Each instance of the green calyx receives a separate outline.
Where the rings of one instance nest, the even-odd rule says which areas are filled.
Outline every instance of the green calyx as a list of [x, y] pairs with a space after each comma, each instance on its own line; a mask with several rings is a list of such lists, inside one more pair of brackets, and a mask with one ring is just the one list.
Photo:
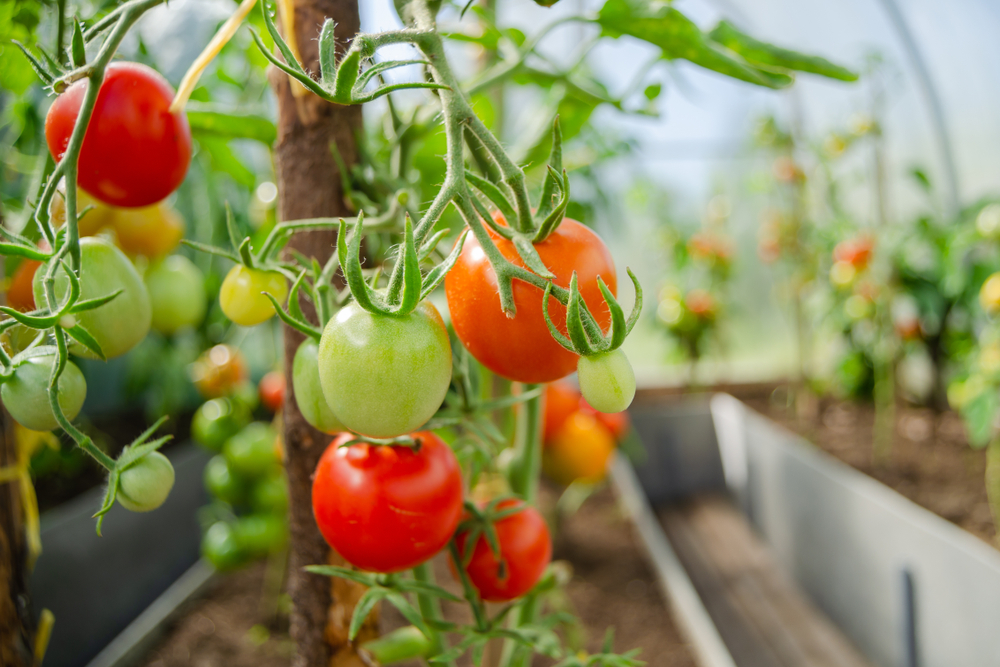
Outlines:
[[373, 56], [377, 45], [367, 35], [358, 35], [353, 40], [351, 46], [338, 63], [336, 62], [335, 23], [328, 18], [322, 28], [319, 41], [320, 55], [320, 80], [316, 81], [305, 71], [277, 29], [266, 2], [261, 2], [261, 10], [266, 28], [281, 53], [283, 60], [274, 55], [266, 46], [256, 31], [252, 31], [252, 36], [261, 52], [270, 63], [288, 74], [309, 90], [325, 100], [342, 105], [367, 103], [397, 90], [418, 88], [431, 89], [440, 89], [448, 87], [427, 81], [379, 85], [374, 90], [366, 91], [368, 85], [386, 71], [411, 64], [429, 64], [424, 60], [385, 61], [372, 65], [362, 72], [365, 62]]
[[425, 276], [421, 274], [420, 259], [443, 237], [439, 235], [433, 236], [419, 254], [415, 245], [412, 221], [406, 215], [404, 229], [404, 242], [389, 280], [389, 287], [383, 292], [374, 288], [380, 274], [376, 273], [370, 285], [363, 272], [360, 256], [360, 245], [363, 234], [363, 212], [358, 217], [349, 242], [346, 224], [342, 219], [338, 239], [338, 257], [351, 293], [358, 305], [371, 313], [399, 317], [407, 315], [441, 283], [447, 273], [456, 262], [464, 244], [465, 234], [461, 236], [449, 256]]
[[557, 342], [566, 349], [582, 356], [591, 356], [605, 353], [618, 349], [635, 326], [641, 312], [643, 302], [641, 285], [632, 271], [627, 269], [628, 274], [634, 285], [636, 297], [632, 312], [626, 321], [623, 310], [603, 280], [598, 276], [597, 282], [611, 315], [611, 325], [606, 335], [589, 314], [587, 306], [580, 293], [576, 273], [571, 278], [569, 299], [567, 304], [566, 327], [569, 334], [568, 340], [555, 326], [548, 311], [549, 298], [552, 292], [552, 284], [547, 284], [543, 298], [543, 313], [550, 333]]
[[359, 444], [367, 444], [377, 446], [398, 446], [410, 448], [415, 451], [419, 451], [422, 445], [422, 441], [418, 438], [408, 435], [400, 436], [393, 438], [383, 439], [354, 434], [354, 437], [338, 446], [347, 447]]

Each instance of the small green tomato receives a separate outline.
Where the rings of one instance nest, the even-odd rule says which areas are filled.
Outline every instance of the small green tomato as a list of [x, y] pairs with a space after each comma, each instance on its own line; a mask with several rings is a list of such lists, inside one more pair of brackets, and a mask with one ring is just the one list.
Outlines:
[[[15, 368], [12, 376], [0, 388], [0, 397], [13, 418], [25, 428], [36, 431], [46, 431], [56, 429], [59, 425], [50, 407], [48, 396], [48, 385], [51, 372], [56, 359], [55, 354], [30, 358], [21, 363]], [[67, 419], [72, 420], [79, 414], [85, 399], [87, 388], [84, 376], [75, 364], [67, 362], [59, 381], [58, 387], [59, 405]]]
[[121, 473], [117, 499], [122, 506], [133, 512], [148, 512], [160, 507], [167, 498], [175, 480], [174, 470], [169, 460], [161, 452], [152, 452]]
[[625, 410], [632, 403], [636, 390], [636, 383], [633, 369], [627, 358], [620, 348], [609, 352], [580, 357], [578, 364], [578, 376], [581, 392], [588, 403], [597, 411], [608, 413], [615, 413]]
[[207, 297], [204, 285], [204, 274], [189, 259], [181, 255], [171, 255], [149, 267], [144, 276], [144, 281], [148, 290], [152, 312], [152, 328], [166, 335], [171, 335], [182, 329], [196, 326], [201, 323], [207, 309]]
[[305, 420], [312, 426], [322, 432], [333, 435], [346, 429], [330, 408], [323, 393], [320, 378], [318, 357], [319, 353], [318, 343], [308, 338], [297, 350], [293, 363], [293, 390], [296, 403]]

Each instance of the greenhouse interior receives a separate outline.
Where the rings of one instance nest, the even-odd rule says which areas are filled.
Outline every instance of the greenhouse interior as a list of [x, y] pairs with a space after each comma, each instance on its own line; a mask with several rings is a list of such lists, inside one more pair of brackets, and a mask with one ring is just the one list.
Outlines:
[[1000, 161], [1000, 96], [999, 5], [985, 0], [845, 0], [36, 0], [0, 1], [0, 667], [481, 667], [1000, 667]]

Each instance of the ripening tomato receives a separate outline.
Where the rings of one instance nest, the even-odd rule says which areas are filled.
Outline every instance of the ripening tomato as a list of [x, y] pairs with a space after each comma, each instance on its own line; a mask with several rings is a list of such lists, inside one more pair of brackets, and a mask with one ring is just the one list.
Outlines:
[[169, 460], [161, 452], [153, 451], [123, 471], [120, 475], [117, 499], [122, 506], [133, 512], [148, 512], [160, 507], [167, 498], [175, 480], [175, 472]]
[[[506, 378], [527, 383], [551, 382], [567, 375], [575, 369], [578, 356], [560, 346], [549, 333], [542, 311], [542, 290], [521, 281], [514, 281], [513, 288], [516, 316], [509, 319], [501, 309], [496, 277], [480, 244], [471, 238], [466, 241], [458, 261], [444, 281], [452, 323], [459, 338], [473, 356], [491, 370]], [[540, 258], [555, 276], [555, 284], [568, 288], [573, 271], [577, 272], [579, 289], [591, 312], [605, 331], [610, 323], [610, 313], [597, 284], [597, 276], [601, 277], [612, 293], [616, 294], [617, 278], [610, 252], [600, 237], [582, 224], [567, 218], [545, 241], [535, 245]], [[491, 232], [491, 236], [504, 257], [518, 266], [524, 266], [512, 243]], [[565, 308], [552, 297], [549, 310], [554, 324], [565, 336]]]
[[[92, 197], [79, 187], [77, 191], [78, 232], [80, 237], [95, 235], [104, 228], [112, 223], [116, 213], [120, 209], [115, 209]], [[63, 178], [59, 184], [55, 193], [50, 201], [48, 210], [51, 222], [57, 228], [62, 226], [66, 221], [65, 192], [65, 181]]]
[[862, 236], [857, 238], [846, 240], [841, 242], [836, 245], [833, 254], [835, 262], [846, 262], [852, 265], [856, 270], [862, 270], [868, 266], [872, 256], [874, 245], [874, 240], [870, 237], [866, 236]]
[[583, 399], [579, 391], [569, 381], [558, 381], [548, 384], [545, 389], [544, 400], [543, 442], [548, 442], [571, 415], [579, 409], [580, 403]]
[[293, 362], [292, 380], [295, 402], [305, 421], [318, 430], [331, 435], [346, 430], [344, 426], [330, 408], [323, 393], [319, 370], [319, 347], [317, 342], [311, 338], [304, 341], [297, 350]]
[[[191, 137], [187, 119], [183, 112], [169, 112], [174, 91], [164, 78], [148, 66], [137, 63], [112, 62], [107, 67], [80, 153], [78, 183], [90, 194], [108, 204], [121, 207], [147, 206], [162, 200], [177, 189], [186, 174], [191, 156]], [[66, 150], [89, 83], [89, 79], [81, 79], [68, 87], [50, 106], [45, 123], [46, 140], [50, 151], [58, 163]]]
[[[0, 387], [0, 397], [13, 418], [25, 428], [35, 431], [49, 431], [59, 426], [48, 399], [49, 379], [57, 357], [53, 354], [27, 358], [15, 367], [13, 373]], [[84, 376], [75, 364], [67, 362], [58, 382], [59, 405], [67, 419], [72, 420], [79, 414], [85, 400], [87, 388]]]
[[204, 276], [200, 269], [187, 258], [181, 255], [172, 255], [152, 264], [147, 270], [144, 279], [150, 299], [152, 315], [151, 322], [152, 328], [166, 335], [171, 335], [182, 329], [194, 327], [200, 324], [204, 318], [207, 307], [207, 296], [204, 283]]
[[275, 315], [274, 307], [263, 293], [270, 293], [280, 303], [284, 302], [288, 293], [288, 280], [279, 272], [253, 269], [237, 264], [228, 273], [221, 286], [219, 298], [221, 307], [225, 315], [235, 323], [244, 326], [252, 326], [262, 323]]
[[406, 434], [425, 424], [440, 407], [450, 384], [452, 371], [452, 353], [447, 331], [439, 313], [433, 305], [424, 300], [413, 312], [401, 317], [370, 313], [353, 302], [344, 307], [327, 323], [319, 345], [318, 365], [322, 390], [330, 409], [347, 428], [370, 437], [389, 438]]
[[214, 398], [231, 395], [236, 391], [239, 385], [246, 381], [247, 376], [246, 365], [239, 350], [228, 345], [222, 344], [213, 347], [204, 353], [192, 364], [191, 371], [192, 380], [200, 393], [207, 398]]
[[151, 259], [156, 259], [165, 256], [178, 246], [185, 233], [185, 227], [183, 219], [177, 211], [163, 203], [145, 207], [117, 210], [112, 218], [112, 225], [115, 231], [118, 244], [129, 256], [141, 255]]
[[36, 271], [42, 263], [36, 260], [23, 259], [10, 279], [6, 296], [7, 305], [21, 312], [29, 312], [36, 309], [33, 291], [33, 279]]
[[[484, 601], [503, 602], [518, 598], [526, 594], [540, 579], [551, 559], [552, 547], [549, 529], [539, 511], [519, 500], [509, 499], [499, 503], [497, 509], [501, 510], [512, 507], [521, 506], [521, 510], [494, 523], [499, 545], [499, 557], [493, 553], [486, 538], [480, 534], [466, 569], [470, 579]], [[458, 536], [459, 552], [464, 555], [466, 548], [466, 534]]]
[[621, 348], [589, 356], [581, 357], [578, 366], [578, 377], [582, 394], [589, 404], [600, 412], [615, 413], [623, 411], [631, 404], [636, 392], [636, 382], [633, 369]]
[[373, 445], [364, 443], [341, 447], [355, 436], [343, 433], [332, 442], [323, 455], [315, 472], [312, 493], [313, 510], [319, 529], [329, 544], [344, 558], [359, 569], [376, 572], [396, 572], [414, 567], [437, 553], [451, 538], [461, 517], [463, 505], [463, 488], [459, 464], [451, 449], [432, 432], [413, 433], [419, 447]]
[[271, 412], [278, 412], [281, 408], [284, 402], [285, 388], [285, 379], [284, 374], [278, 371], [271, 371], [263, 376], [258, 385], [258, 390], [261, 403]]
[[576, 411], [563, 425], [548, 444], [543, 451], [543, 469], [547, 476], [561, 484], [567, 485], [577, 480], [596, 482], [605, 477], [608, 461], [615, 447], [614, 437], [595, 415]]
[[[126, 353], [145, 338], [150, 328], [152, 314], [148, 291], [134, 266], [120, 250], [101, 237], [88, 237], [80, 239], [81, 259], [81, 300], [103, 297], [121, 290], [117, 297], [100, 307], [74, 315], [78, 323], [90, 333], [100, 346], [103, 353], [109, 359]], [[63, 299], [69, 288], [69, 281], [61, 267], [56, 273], [55, 293], [58, 299]], [[45, 303], [42, 281], [45, 270], [38, 270], [35, 275], [33, 286], [36, 304]], [[70, 349], [75, 354], [90, 358], [97, 358], [88, 348], [74, 343]]]
[[628, 433], [630, 429], [630, 421], [627, 412], [623, 411], [615, 413], [609, 413], [597, 411], [587, 403], [586, 399], [581, 396], [579, 403], [579, 411], [592, 415], [611, 432], [616, 442], [620, 443]]

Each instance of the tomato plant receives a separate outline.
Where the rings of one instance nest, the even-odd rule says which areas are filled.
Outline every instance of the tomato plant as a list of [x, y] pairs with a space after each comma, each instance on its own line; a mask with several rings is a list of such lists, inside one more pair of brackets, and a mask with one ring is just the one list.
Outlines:
[[451, 538], [461, 517], [463, 502], [462, 480], [458, 462], [451, 450], [439, 437], [428, 431], [412, 434], [416, 446], [385, 446], [363, 443], [346, 446], [355, 436], [345, 433], [335, 438], [320, 460], [314, 477], [312, 494], [313, 510], [319, 529], [329, 544], [351, 564], [364, 570], [379, 572], [395, 572], [414, 567], [440, 551]]
[[315, 340], [308, 339], [301, 344], [296, 352], [293, 363], [293, 389], [297, 406], [305, 420], [316, 429], [327, 434], [334, 434], [345, 430], [344, 426], [332, 411], [324, 395], [320, 378], [319, 363], [319, 347]]
[[[404, 317], [369, 312], [355, 304], [349, 304], [328, 322], [319, 345], [318, 358], [319, 377], [326, 401], [333, 413], [347, 428], [370, 437], [397, 437], [420, 427], [432, 417], [441, 405], [451, 380], [451, 347], [443, 319], [431, 303], [425, 301]], [[363, 397], [380, 396], [378, 403]]]
[[[473, 239], [466, 242], [458, 261], [444, 281], [452, 323], [459, 338], [476, 359], [491, 370], [506, 378], [529, 383], [551, 382], [567, 375], [576, 369], [577, 356], [559, 346], [549, 333], [542, 312], [542, 289], [519, 281], [513, 284], [513, 293], [516, 315], [510, 319], [503, 311], [498, 294], [496, 276], [489, 260], [478, 241]], [[581, 294], [601, 327], [606, 328], [611, 321], [597, 282], [598, 275], [603, 278], [613, 294], [616, 292], [617, 278], [612, 258], [603, 241], [592, 231], [574, 220], [565, 219], [548, 238], [534, 246], [542, 262], [555, 276], [554, 283], [563, 287], [569, 287], [571, 275], [576, 271]], [[524, 266], [514, 244], [491, 231], [491, 237], [504, 257], [516, 265]], [[565, 308], [551, 299], [550, 313], [565, 336]]]
[[549, 529], [540, 513], [534, 508], [518, 500], [508, 499], [496, 504], [496, 511], [515, 510], [493, 523], [499, 552], [495, 554], [485, 535], [480, 535], [471, 548], [471, 555], [465, 556], [469, 547], [464, 535], [460, 534], [458, 538], [458, 550], [463, 560], [462, 565], [483, 600], [493, 602], [505, 602], [524, 596], [540, 579], [551, 558], [552, 549]]
[[284, 301], [288, 293], [287, 279], [278, 271], [263, 271], [246, 267], [241, 264], [232, 268], [223, 282], [219, 297], [222, 309], [228, 318], [237, 324], [245, 326], [253, 326], [269, 319], [275, 314], [274, 307], [264, 294], [266, 292], [274, 296], [279, 303]]
[[152, 328], [166, 335], [171, 335], [183, 329], [197, 326], [204, 318], [207, 307], [207, 297], [204, 284], [204, 275], [190, 260], [181, 255], [172, 255], [150, 265], [143, 277], [150, 299]]
[[[114, 62], [107, 66], [103, 82], [93, 107], [91, 120], [79, 154], [79, 184], [84, 190], [107, 204], [123, 207], [149, 206], [165, 198], [179, 186], [186, 174], [191, 155], [191, 135], [184, 113], [168, 111], [174, 92], [162, 76], [147, 66], [138, 63]], [[59, 95], [49, 109], [45, 122], [45, 136], [50, 151], [57, 162], [64, 157], [88, 87], [88, 80], [79, 80]]]
[[[47, 392], [49, 381], [56, 356], [52, 353], [46, 355], [29, 357], [15, 367], [13, 373], [0, 387], [0, 397], [13, 418], [24, 427], [36, 431], [47, 431], [57, 428], [59, 424], [50, 406]], [[67, 420], [73, 420], [82, 408], [87, 390], [85, 379], [76, 365], [71, 362], [67, 362], [58, 382], [58, 402]]]

